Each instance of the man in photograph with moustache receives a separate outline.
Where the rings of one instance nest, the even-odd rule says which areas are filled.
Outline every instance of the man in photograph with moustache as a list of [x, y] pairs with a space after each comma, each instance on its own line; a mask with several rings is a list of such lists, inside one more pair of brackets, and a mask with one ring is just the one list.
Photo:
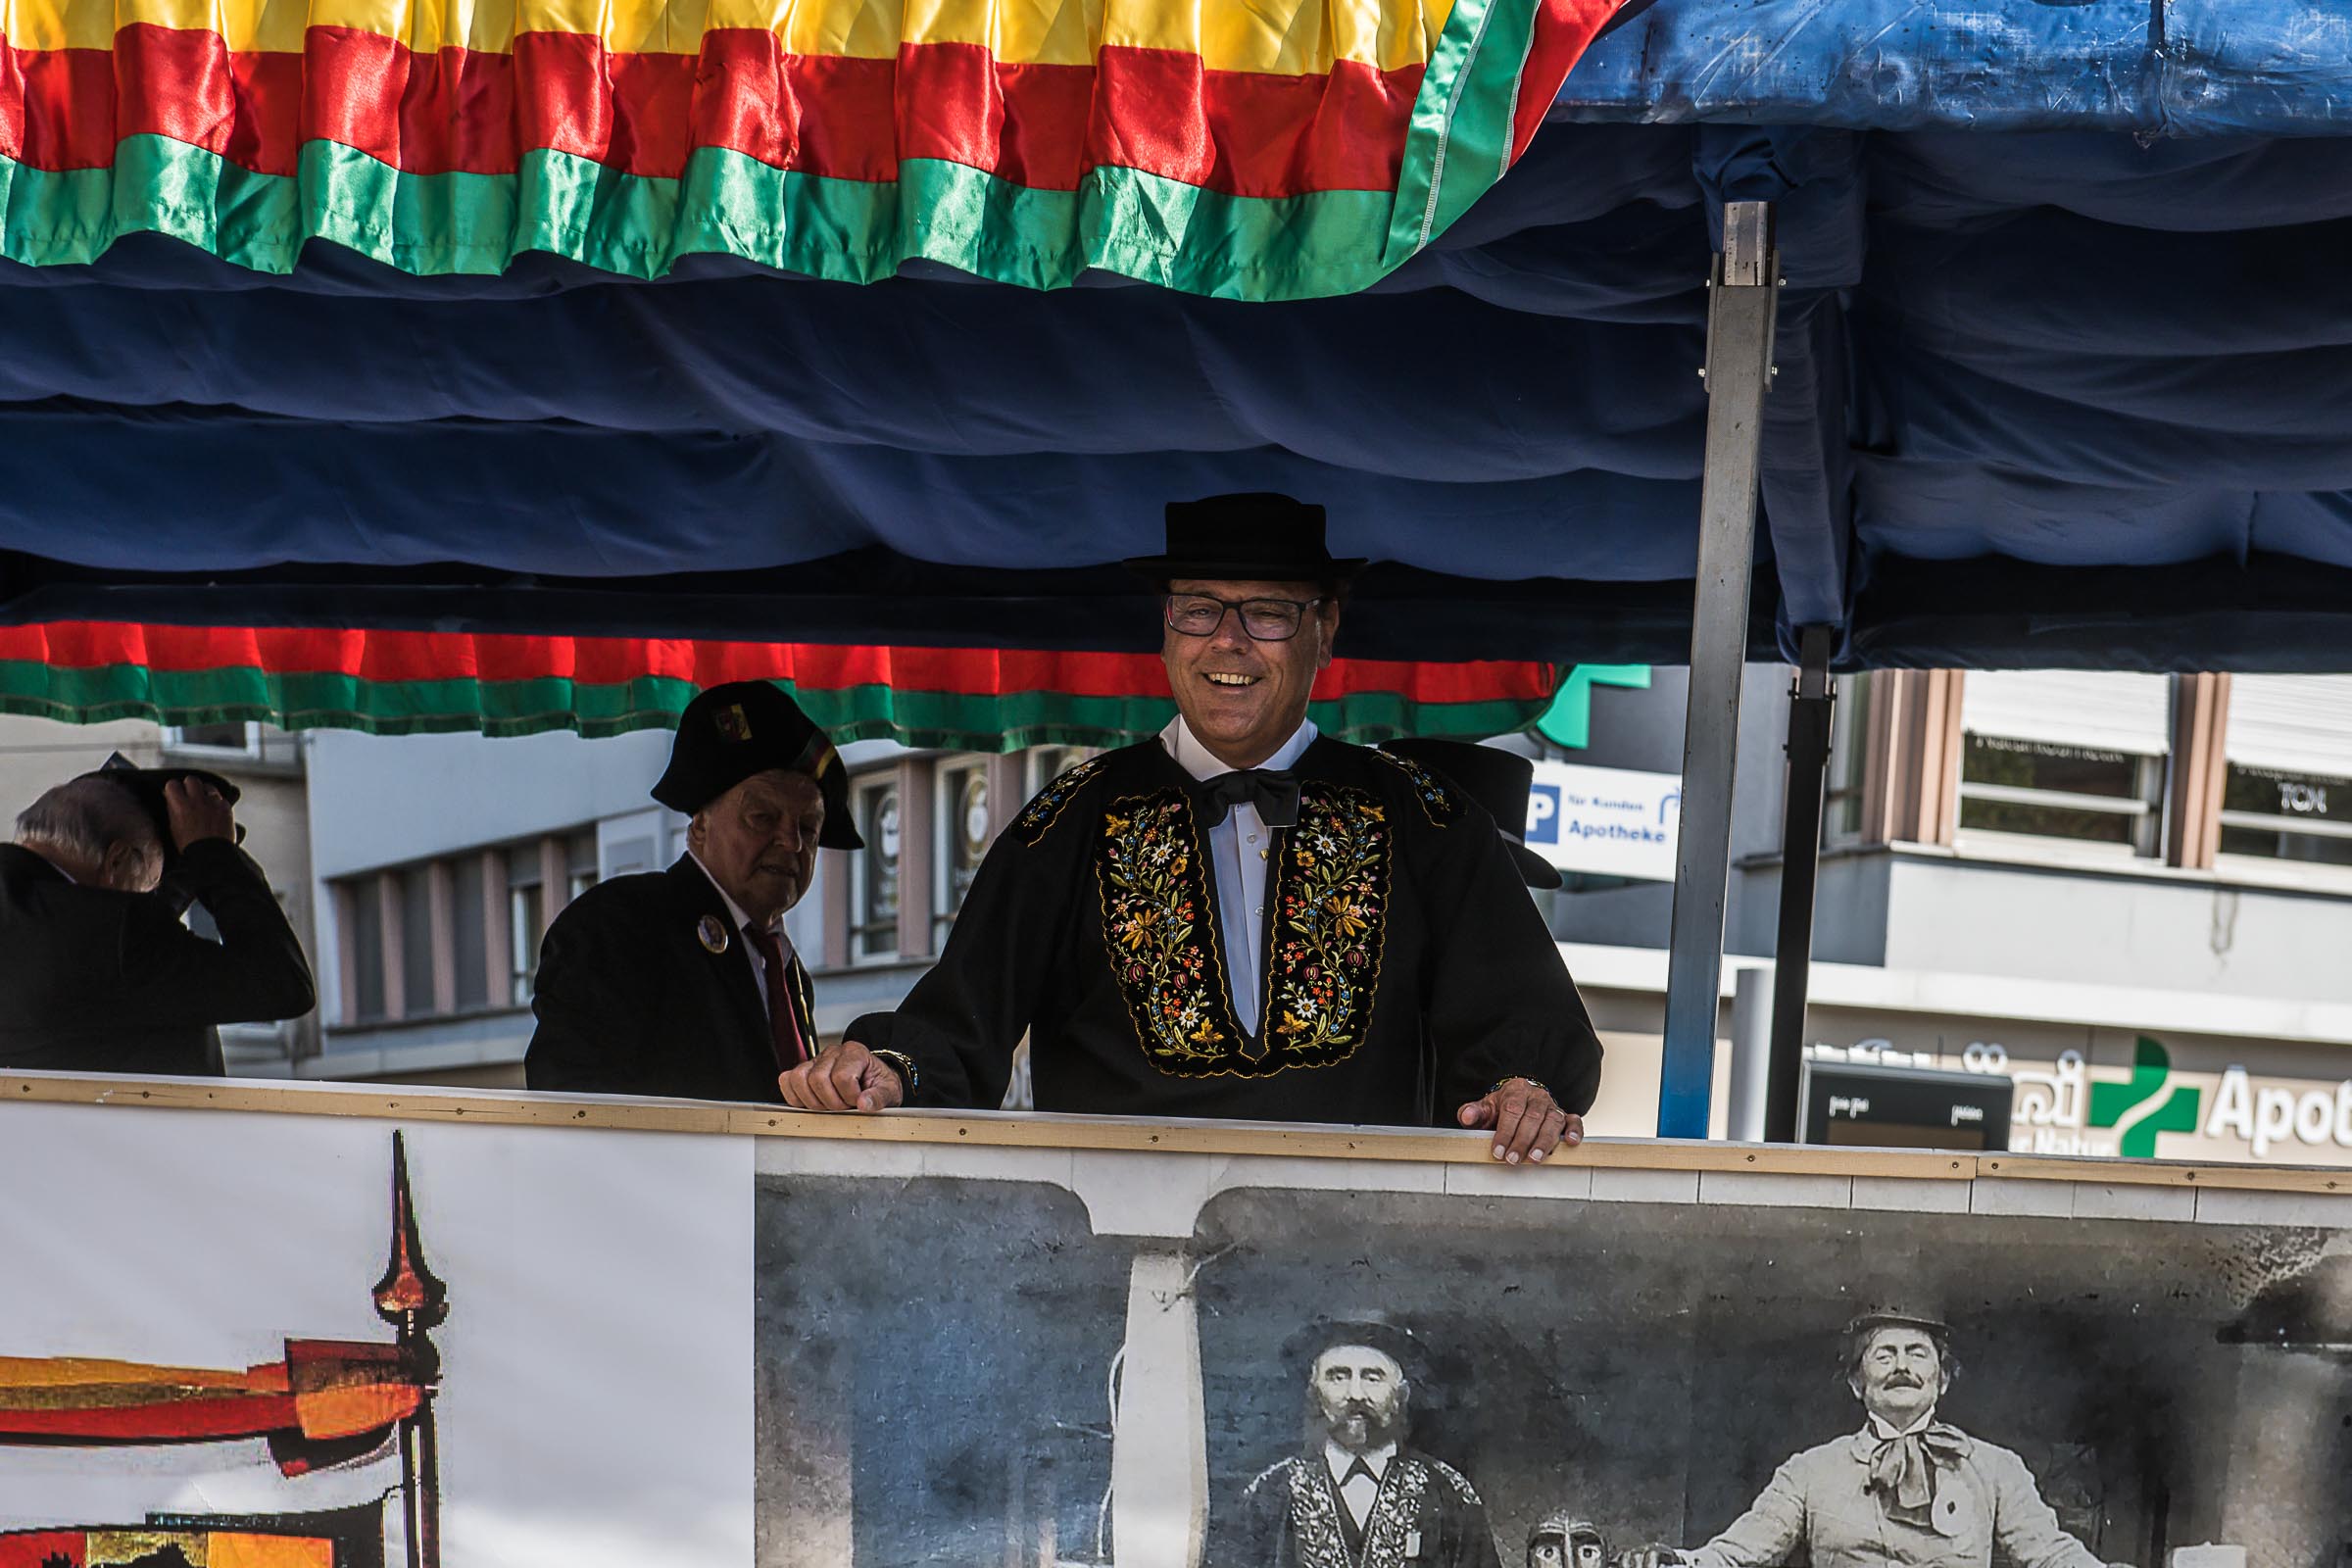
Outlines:
[[1797, 1453], [1783, 1464], [1751, 1507], [1719, 1536], [1694, 1551], [1650, 1547], [1623, 1554], [1618, 1568], [1768, 1568], [1798, 1554], [1814, 1568], [1989, 1568], [1996, 1557], [2008, 1568], [2104, 1568], [2099, 1557], [2063, 1528], [2019, 1454], [1971, 1437], [1936, 1416], [1957, 1372], [1944, 1322], [1910, 1310], [1866, 1313], [1849, 1324], [1845, 1367], [1848, 1386], [1867, 1412], [1863, 1430]]
[[1443, 1460], [1405, 1446], [1413, 1390], [1426, 1382], [1423, 1360], [1409, 1332], [1373, 1319], [1317, 1323], [1286, 1348], [1286, 1358], [1304, 1365], [1308, 1438], [1305, 1452], [1278, 1461], [1254, 1478], [1244, 1492], [1237, 1520], [1211, 1536], [1214, 1568], [1500, 1568], [1485, 1505], [1468, 1479]]

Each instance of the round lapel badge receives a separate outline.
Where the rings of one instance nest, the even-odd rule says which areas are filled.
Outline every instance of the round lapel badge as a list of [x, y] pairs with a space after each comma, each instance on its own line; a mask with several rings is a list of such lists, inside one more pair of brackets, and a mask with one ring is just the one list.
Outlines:
[[729, 945], [729, 935], [723, 922], [713, 915], [704, 915], [697, 926], [698, 938], [707, 951], [714, 955], [725, 954]]

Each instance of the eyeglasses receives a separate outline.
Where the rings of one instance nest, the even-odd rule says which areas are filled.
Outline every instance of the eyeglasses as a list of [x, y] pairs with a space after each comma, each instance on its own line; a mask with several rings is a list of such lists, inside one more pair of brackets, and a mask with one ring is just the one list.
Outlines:
[[1324, 602], [1322, 597], [1301, 601], [1279, 599], [1254, 599], [1232, 602], [1208, 596], [1170, 594], [1164, 600], [1165, 624], [1182, 635], [1199, 638], [1210, 637], [1219, 629], [1228, 612], [1237, 612], [1246, 633], [1255, 641], [1285, 641], [1297, 636], [1305, 611]]

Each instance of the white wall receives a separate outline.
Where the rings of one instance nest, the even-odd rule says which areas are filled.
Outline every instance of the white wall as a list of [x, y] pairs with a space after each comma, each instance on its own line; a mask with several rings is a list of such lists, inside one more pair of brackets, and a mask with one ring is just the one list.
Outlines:
[[649, 792], [667, 761], [671, 732], [659, 730], [589, 741], [567, 732], [499, 740], [470, 735], [374, 737], [340, 731], [315, 732], [311, 756], [312, 812], [316, 875], [325, 878], [585, 823], [651, 806]]

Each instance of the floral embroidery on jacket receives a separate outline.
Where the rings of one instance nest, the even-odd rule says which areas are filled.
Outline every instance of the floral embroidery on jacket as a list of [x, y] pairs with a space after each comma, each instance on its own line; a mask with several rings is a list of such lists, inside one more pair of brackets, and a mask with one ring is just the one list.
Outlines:
[[1283, 846], [1284, 864], [1278, 897], [1268, 1021], [1272, 1036], [1318, 1062], [1345, 1059], [1361, 1041], [1379, 977], [1390, 885], [1391, 833], [1384, 808], [1363, 791], [1311, 783], [1302, 790], [1299, 821]]
[[1345, 1505], [1320, 1455], [1285, 1461], [1288, 1474], [1292, 1523], [1300, 1568], [1401, 1568], [1430, 1479], [1429, 1467], [1400, 1452], [1392, 1458], [1364, 1522], [1361, 1556], [1348, 1553], [1340, 1514]]
[[1174, 790], [1111, 801], [1102, 819], [1098, 866], [1106, 959], [1123, 994], [1146, 1056], [1160, 1070], [1176, 1076], [1268, 1076], [1294, 1066], [1327, 1066], [1352, 1056], [1366, 1035], [1385, 944], [1392, 838], [1384, 808], [1367, 792], [1310, 780], [1302, 786], [1299, 824], [1285, 832], [1269, 880], [1271, 938], [1264, 1033], [1252, 1039], [1236, 1018], [1223, 966], [1210, 865], [1188, 794]]
[[1081, 762], [1066, 770], [1046, 785], [1013, 821], [1011, 831], [1026, 845], [1033, 846], [1040, 841], [1068, 804], [1102, 768], [1103, 758], [1098, 757]]
[[1375, 749], [1371, 755], [1403, 771], [1411, 781], [1424, 812], [1433, 825], [1444, 827], [1450, 824], [1460, 812], [1460, 800], [1451, 785], [1416, 761]]
[[1114, 800], [1102, 818], [1099, 872], [1106, 956], [1127, 1001], [1146, 1055], [1163, 1070], [1189, 1077], [1218, 1070], [1236, 1052], [1239, 1034], [1208, 930], [1214, 918], [1205, 856], [1198, 852], [1189, 800], [1181, 792]]

